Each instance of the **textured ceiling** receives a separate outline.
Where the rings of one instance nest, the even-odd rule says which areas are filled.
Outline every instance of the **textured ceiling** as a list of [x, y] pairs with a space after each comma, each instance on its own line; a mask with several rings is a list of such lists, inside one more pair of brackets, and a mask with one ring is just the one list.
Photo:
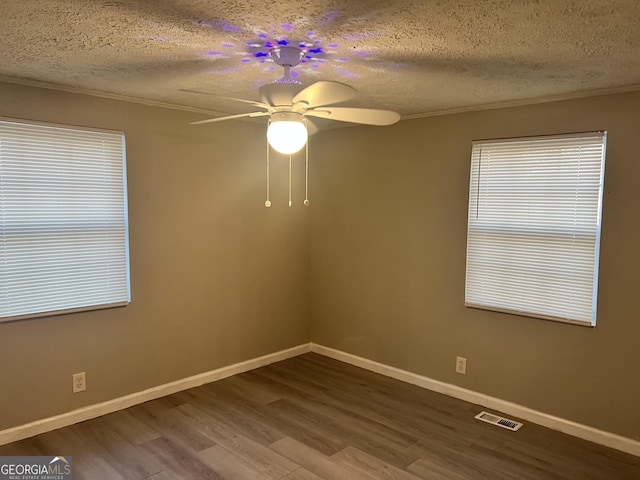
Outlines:
[[380, 1], [310, 0], [268, 2], [252, 0], [4, 0], [0, 5], [0, 79], [34, 81], [229, 114], [247, 111], [248, 105], [222, 98], [231, 97], [258, 100], [257, 88], [282, 76], [281, 68], [264, 55], [269, 46], [280, 41], [307, 45], [307, 61], [295, 69], [299, 80], [307, 84], [321, 79], [340, 81], [354, 86], [361, 95], [350, 105], [392, 109], [406, 116], [576, 94], [607, 89], [640, 89], [640, 0], [575, 0]]

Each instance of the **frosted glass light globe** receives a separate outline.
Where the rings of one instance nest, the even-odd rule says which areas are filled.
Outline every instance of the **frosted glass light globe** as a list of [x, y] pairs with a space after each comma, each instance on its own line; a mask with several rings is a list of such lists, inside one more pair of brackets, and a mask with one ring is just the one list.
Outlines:
[[308, 137], [308, 133], [301, 114], [292, 112], [277, 112], [272, 114], [271, 121], [267, 130], [267, 139], [272, 148], [283, 154], [292, 154], [300, 150], [306, 144]]

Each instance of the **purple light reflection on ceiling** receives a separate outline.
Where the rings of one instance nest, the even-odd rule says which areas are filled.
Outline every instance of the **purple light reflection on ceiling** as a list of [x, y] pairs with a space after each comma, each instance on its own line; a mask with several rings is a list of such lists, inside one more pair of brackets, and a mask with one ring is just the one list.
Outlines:
[[211, 27], [219, 30], [229, 32], [236, 33], [240, 33], [241, 31], [240, 27], [236, 25], [220, 20], [196, 20], [192, 22], [198, 25]]
[[[378, 36], [377, 32], [364, 31], [351, 33], [343, 37], [347, 45], [337, 42], [325, 43], [318, 31], [309, 29], [308, 21], [304, 30], [289, 22], [274, 26], [274, 31], [250, 28], [254, 31], [254, 38], [247, 41], [238, 36], [247, 29], [217, 18], [215, 20], [199, 20], [192, 22], [200, 26], [213, 28], [230, 34], [226, 41], [221, 44], [222, 51], [214, 49], [204, 52], [204, 54], [215, 59], [221, 58], [240, 57], [237, 67], [232, 67], [214, 73], [231, 73], [250, 64], [261, 65], [265, 72], [281, 71], [280, 67], [274, 66], [270, 51], [275, 47], [294, 46], [304, 51], [302, 60], [296, 70], [291, 71], [291, 77], [304, 77], [305, 73], [317, 76], [319, 71], [326, 69], [325, 64], [334, 66], [333, 73], [348, 78], [359, 78], [359, 75], [348, 69], [338, 67], [353, 61], [359, 64], [357, 59], [367, 57], [367, 61], [375, 59], [375, 52], [367, 51], [367, 46], [362, 44], [355, 46], [351, 42]], [[339, 10], [333, 10], [325, 13], [315, 25], [321, 25], [335, 22], [343, 13]], [[406, 65], [397, 64], [395, 68], [401, 68]], [[274, 80], [262, 79], [263, 83]]]
[[374, 37], [379, 36], [369, 32], [361, 32], [363, 33], [345, 35], [344, 38], [347, 40], [354, 40], [356, 41]]
[[354, 73], [349, 70], [345, 69], [335, 69], [335, 72], [342, 76], [347, 78], [356, 79], [360, 78], [360, 75]]
[[321, 19], [318, 23], [320, 25], [328, 24], [329, 23], [333, 23], [337, 18], [341, 16], [341, 12], [338, 10], [334, 10], [328, 12], [323, 15]]

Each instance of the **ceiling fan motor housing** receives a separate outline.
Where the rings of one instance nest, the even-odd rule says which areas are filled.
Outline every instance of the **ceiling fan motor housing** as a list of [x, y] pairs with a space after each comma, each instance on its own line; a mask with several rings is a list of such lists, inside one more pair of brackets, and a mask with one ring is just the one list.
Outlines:
[[275, 107], [278, 106], [292, 106], [292, 99], [301, 91], [306, 87], [299, 83], [289, 83], [277, 82], [275, 83], [267, 84], [260, 87], [259, 91], [261, 102]]
[[300, 48], [288, 46], [280, 46], [272, 49], [271, 51], [271, 55], [275, 63], [281, 66], [286, 67], [284, 66], [293, 67], [299, 65], [304, 55], [304, 51]]

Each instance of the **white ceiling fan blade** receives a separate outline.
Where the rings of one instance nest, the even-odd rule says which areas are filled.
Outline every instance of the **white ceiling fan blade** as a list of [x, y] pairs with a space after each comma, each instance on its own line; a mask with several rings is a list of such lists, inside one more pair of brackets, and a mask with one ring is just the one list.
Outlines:
[[394, 111], [373, 109], [344, 107], [330, 107], [321, 109], [307, 110], [304, 116], [312, 116], [346, 122], [370, 125], [384, 126], [393, 124], [400, 120], [400, 115]]
[[292, 102], [294, 105], [301, 102], [307, 105], [307, 108], [311, 108], [339, 103], [353, 98], [357, 96], [357, 92], [353, 87], [339, 82], [329, 81], [318, 81], [305, 88], [292, 98]]
[[221, 117], [217, 117], [195, 122], [189, 123], [192, 125], [196, 125], [216, 122], [229, 120], [238, 118], [249, 117], [253, 118], [254, 117], [268, 116], [271, 114], [268, 112], [250, 112], [252, 113], [247, 113], [228, 116]]
[[272, 111], [273, 109], [271, 106], [265, 103], [256, 101], [248, 100], [232, 97], [221, 97], [227, 100], [229, 100], [250, 104], [256, 107], [265, 109], [266, 110]]
[[179, 91], [187, 93], [200, 95], [207, 96], [212, 96], [218, 99], [227, 100], [249, 104], [259, 108], [263, 108], [267, 110], [273, 110], [271, 106], [265, 103], [257, 101], [249, 100], [233, 97], [223, 96], [219, 96], [215, 94], [208, 92], [201, 91], [188, 89], [179, 89]]
[[316, 134], [319, 130], [319, 128], [315, 122], [314, 122], [309, 118], [305, 118], [305, 123], [307, 130], [308, 135], [312, 135]]

